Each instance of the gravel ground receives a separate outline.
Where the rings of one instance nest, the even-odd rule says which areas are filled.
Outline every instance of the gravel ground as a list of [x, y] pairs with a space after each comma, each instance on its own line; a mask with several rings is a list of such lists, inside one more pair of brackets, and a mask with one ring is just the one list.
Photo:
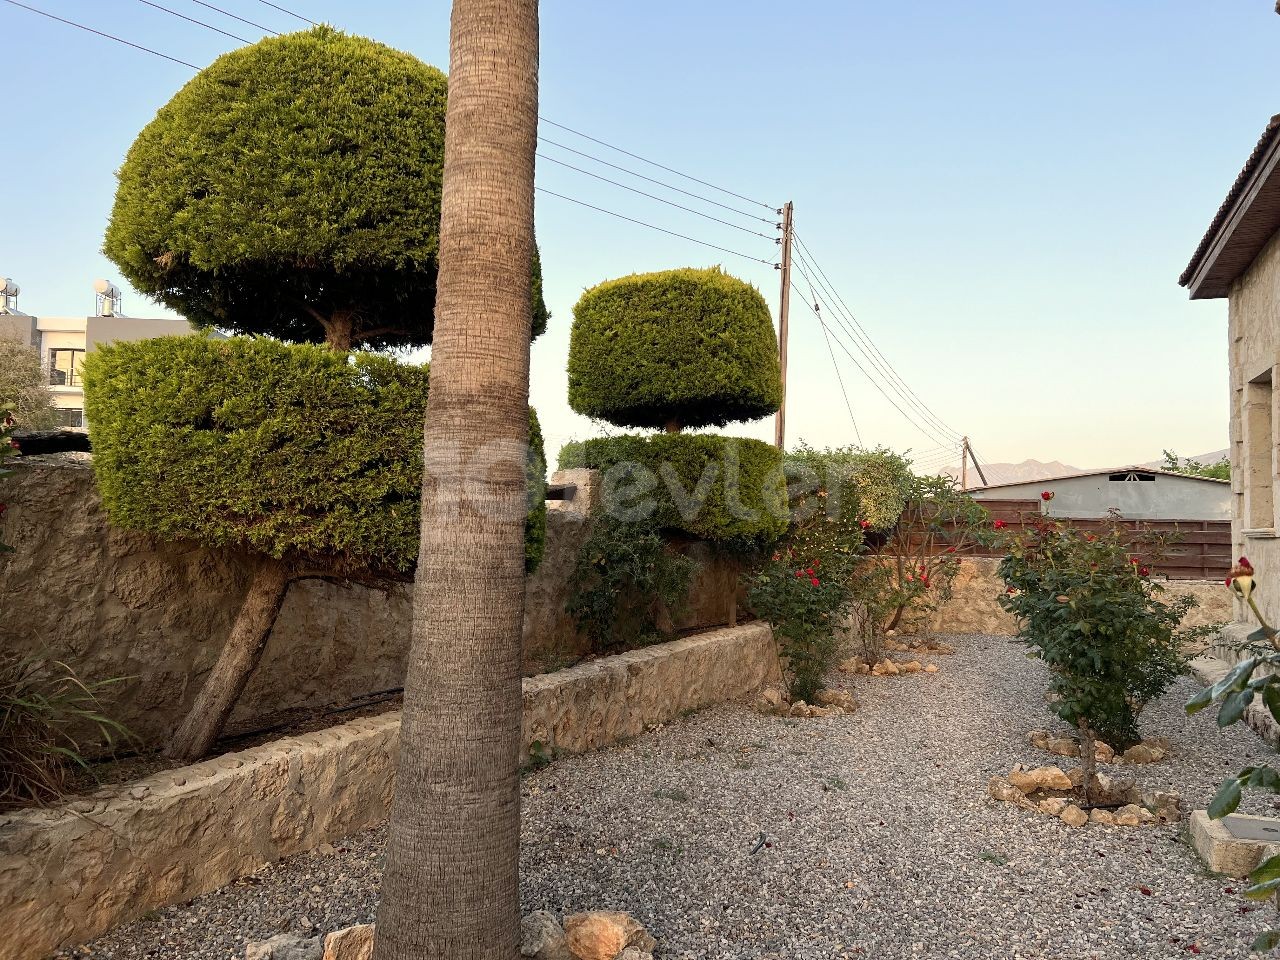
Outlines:
[[[1019, 762], [1056, 762], [1026, 744], [1029, 729], [1055, 726], [1042, 701], [1044, 669], [1004, 637], [951, 637], [959, 652], [937, 658], [941, 672], [890, 678], [839, 678], [864, 704], [855, 717], [803, 720], [759, 716], [740, 706], [722, 706], [679, 720], [618, 748], [562, 760], [525, 778], [522, 893], [525, 910], [623, 909], [634, 913], [658, 938], [662, 958], [961, 958], [1091, 960], [1249, 956], [1248, 945], [1275, 913], [1240, 898], [1236, 882], [1208, 874], [1174, 827], [1076, 829], [986, 798], [987, 779]], [[325, 930], [374, 919], [384, 831], [374, 830], [349, 838], [331, 852], [298, 856], [183, 906], [167, 908], [60, 957], [225, 959], [243, 957], [243, 942], [312, 923]], [[1187, 809], [1205, 806], [1221, 777], [1273, 751], [1245, 729], [1218, 730], [1209, 714], [1187, 718], [1180, 708], [1196, 687], [1188, 678], [1144, 715], [1144, 732], [1171, 738], [1175, 753], [1162, 764], [1136, 769], [1145, 785], [1179, 791]], [[1248, 812], [1274, 811], [1271, 797], [1248, 797]], [[769, 843], [751, 853], [761, 831]]]

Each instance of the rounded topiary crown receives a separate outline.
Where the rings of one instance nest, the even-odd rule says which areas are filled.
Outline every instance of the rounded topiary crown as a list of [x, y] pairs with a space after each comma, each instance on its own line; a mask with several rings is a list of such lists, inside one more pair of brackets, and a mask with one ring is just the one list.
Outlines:
[[629, 276], [607, 281], [586, 291], [575, 306], [568, 365], [570, 405], [575, 411], [619, 425], [639, 427], [722, 425], [731, 421], [756, 419], [777, 411], [782, 393], [776, 338], [768, 306], [756, 288], [719, 270], [688, 268]]
[[[442, 71], [378, 42], [323, 27], [266, 39], [223, 55], [186, 84], [139, 134], [118, 173], [119, 185], [102, 249], [134, 286], [198, 324], [299, 342], [337, 337], [337, 346], [421, 346], [432, 342], [448, 84]], [[531, 264], [534, 333], [547, 324], [537, 259]]]

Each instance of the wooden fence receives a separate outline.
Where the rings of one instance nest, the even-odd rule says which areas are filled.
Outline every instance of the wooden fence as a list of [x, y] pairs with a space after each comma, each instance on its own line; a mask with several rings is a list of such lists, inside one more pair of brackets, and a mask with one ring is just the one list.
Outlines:
[[[1147, 556], [1138, 550], [1138, 556], [1157, 576], [1175, 580], [1218, 580], [1226, 578], [1232, 565], [1231, 521], [1179, 520], [1120, 520], [1119, 526], [1136, 534], [1144, 531], [1167, 535], [1172, 542], [1167, 543], [1161, 557]], [[993, 522], [1003, 520], [1011, 528], [1019, 527], [1040, 514], [1041, 500], [988, 500], [982, 502]], [[1054, 518], [1075, 529], [1103, 532], [1109, 528], [1110, 521], [1103, 519], [1082, 519]], [[1000, 550], [979, 548], [966, 553], [972, 556], [1001, 556]]]

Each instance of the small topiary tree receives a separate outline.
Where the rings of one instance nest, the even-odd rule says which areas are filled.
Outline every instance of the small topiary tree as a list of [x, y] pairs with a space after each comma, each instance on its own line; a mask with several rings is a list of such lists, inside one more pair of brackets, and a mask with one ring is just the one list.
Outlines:
[[[680, 433], [683, 428], [714, 426], [764, 416], [777, 410], [782, 390], [776, 340], [768, 307], [756, 288], [719, 270], [686, 268], [624, 277], [602, 283], [586, 291], [575, 305], [568, 366], [570, 406], [577, 412], [624, 427], [665, 428], [666, 434], [597, 438], [562, 450], [561, 467], [590, 467], [604, 472], [604, 505], [611, 518], [645, 522], [710, 541], [731, 555], [754, 551], [774, 541], [786, 529], [787, 509], [781, 454], [772, 447], [757, 440]], [[731, 602], [728, 620], [736, 620], [736, 599]]]
[[[447, 87], [445, 75], [414, 56], [320, 25], [312, 30], [267, 39], [225, 54], [187, 83], [139, 134], [118, 173], [119, 184], [103, 250], [136, 288], [200, 325], [300, 342], [328, 342], [333, 348], [422, 346], [433, 340]], [[534, 336], [545, 329], [547, 319], [536, 252], [531, 268]]]
[[[428, 369], [369, 353], [345, 354], [310, 345], [289, 345], [265, 338], [213, 340], [193, 335], [111, 344], [88, 355], [84, 367], [86, 407], [94, 450], [94, 469], [108, 518], [120, 527], [247, 553], [252, 571], [250, 585], [223, 651], [167, 753], [184, 759], [202, 756], [216, 739], [259, 659], [290, 583], [305, 578], [384, 585], [390, 580], [411, 580], [417, 554], [422, 479], [422, 424], [427, 403]], [[526, 567], [535, 568], [541, 557], [545, 516], [541, 438], [531, 410], [529, 463], [531, 513], [526, 528]]]
[[586, 291], [575, 306], [568, 365], [570, 406], [576, 411], [623, 427], [664, 428], [673, 433], [684, 427], [716, 426], [768, 416], [779, 408], [782, 392], [777, 342], [767, 304], [756, 288], [719, 270], [686, 268], [624, 277], [602, 283]]

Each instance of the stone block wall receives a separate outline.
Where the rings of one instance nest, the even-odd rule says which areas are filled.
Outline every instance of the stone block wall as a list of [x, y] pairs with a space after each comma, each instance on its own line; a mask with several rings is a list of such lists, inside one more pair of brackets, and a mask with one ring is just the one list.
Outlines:
[[[111, 527], [102, 509], [88, 454], [64, 454], [19, 459], [12, 474], [0, 480], [0, 500], [10, 507], [0, 518], [0, 538], [16, 547], [13, 554], [0, 555], [0, 652], [46, 652], [73, 665], [85, 679], [129, 678], [115, 687], [111, 713], [148, 745], [158, 743], [176, 727], [213, 664], [230, 629], [249, 578], [245, 555], [168, 542]], [[402, 687], [411, 628], [411, 585], [401, 583], [382, 590], [305, 580], [292, 585], [258, 668], [230, 720], [229, 732], [253, 730], [284, 710], [319, 708]], [[575, 562], [590, 526], [589, 515], [596, 498], [592, 471], [563, 471], [554, 480], [578, 486], [573, 500], [548, 502], [546, 554], [528, 584], [524, 629], [525, 672], [534, 674], [578, 659], [590, 646], [565, 611]], [[733, 579], [728, 569], [711, 561], [698, 577], [689, 607], [676, 626], [683, 631], [726, 624]]]
[[[930, 617], [914, 626], [910, 632], [930, 632], [950, 634], [979, 633], [992, 635], [1013, 636], [1017, 631], [1015, 619], [1000, 607], [999, 598], [1006, 588], [996, 572], [999, 560], [991, 558], [964, 558], [954, 583], [952, 599], [944, 604]], [[1166, 598], [1189, 594], [1196, 597], [1201, 605], [1192, 610], [1184, 622], [1186, 627], [1227, 622], [1232, 619], [1232, 599], [1224, 584], [1219, 581], [1165, 581], [1161, 583], [1167, 590]]]
[[[391, 809], [401, 716], [392, 712], [281, 740], [99, 791], [91, 797], [48, 809], [28, 809], [0, 817], [0, 916], [7, 921], [0, 955], [11, 960], [38, 960], [59, 946], [79, 943], [162, 905], [189, 900], [278, 860], [382, 823]], [[763, 687], [781, 682], [777, 651], [767, 624], [756, 623], [704, 633], [523, 681], [523, 750], [536, 739], [551, 753], [576, 753], [617, 743], [689, 711], [723, 701], [755, 697]]]

